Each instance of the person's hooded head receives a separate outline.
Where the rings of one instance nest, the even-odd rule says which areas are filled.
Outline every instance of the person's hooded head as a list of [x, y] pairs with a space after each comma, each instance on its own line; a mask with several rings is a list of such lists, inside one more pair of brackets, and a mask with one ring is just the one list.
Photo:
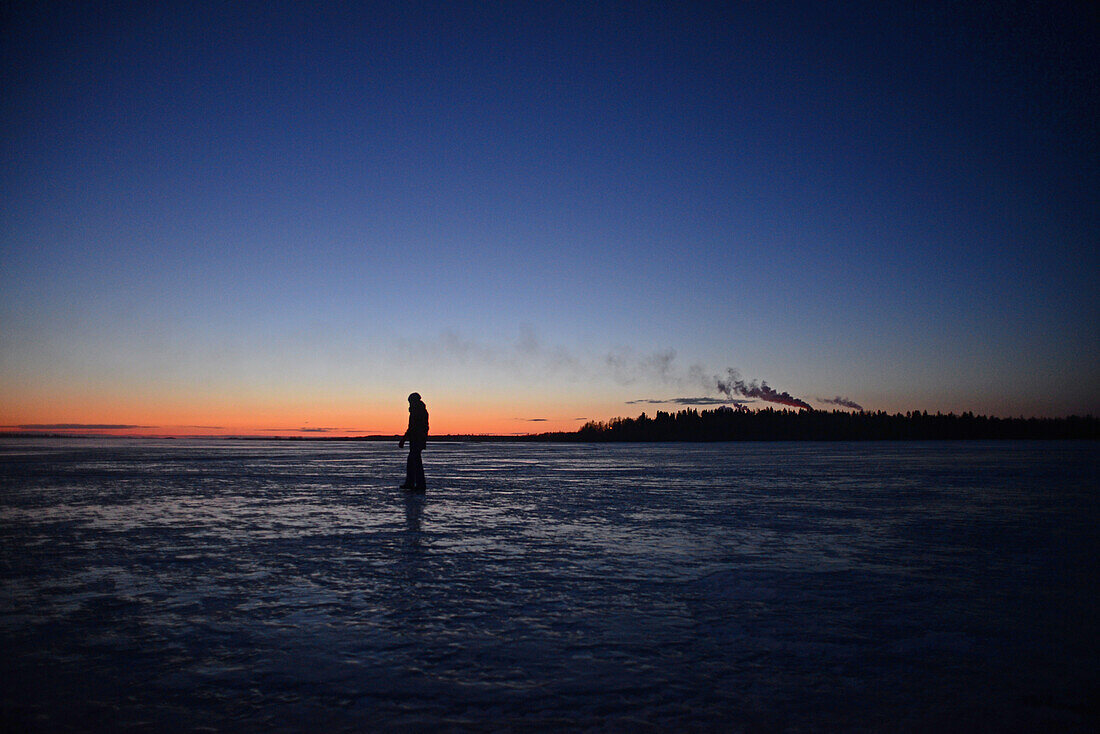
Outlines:
[[410, 406], [414, 405], [418, 403], [423, 403], [420, 394], [415, 391], [408, 396], [408, 400], [410, 404]]

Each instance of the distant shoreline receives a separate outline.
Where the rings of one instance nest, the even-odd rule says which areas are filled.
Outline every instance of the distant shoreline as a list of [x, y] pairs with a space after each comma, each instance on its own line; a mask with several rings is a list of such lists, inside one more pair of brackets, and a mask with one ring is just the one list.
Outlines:
[[[681, 442], [700, 443], [770, 441], [802, 441], [825, 442], [848, 441], [989, 440], [1100, 440], [1100, 419], [1091, 415], [1056, 418], [1001, 418], [963, 413], [933, 414], [917, 411], [904, 413], [791, 410], [768, 409], [753, 411], [721, 407], [711, 410], [688, 409], [673, 413], [658, 411], [652, 418], [644, 412], [636, 418], [616, 418], [606, 422], [589, 422], [576, 431], [512, 435], [488, 434], [450, 434], [431, 436], [430, 442], [540, 442], [544, 443]], [[20, 431], [0, 434], [8, 438], [69, 438], [92, 439], [115, 438], [158, 440], [291, 441], [298, 442], [398, 442], [401, 435], [336, 436], [170, 435], [151, 436]]]

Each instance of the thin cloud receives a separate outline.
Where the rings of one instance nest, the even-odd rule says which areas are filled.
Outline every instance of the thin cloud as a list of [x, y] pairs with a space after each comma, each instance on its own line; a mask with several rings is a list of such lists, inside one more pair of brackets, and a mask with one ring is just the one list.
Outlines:
[[614, 350], [607, 354], [604, 360], [605, 365], [609, 368], [613, 379], [620, 384], [628, 385], [641, 380], [655, 380], [665, 383], [676, 380], [673, 370], [676, 352], [671, 349], [637, 356], [633, 350], [625, 347]]
[[284, 428], [262, 429], [262, 432], [295, 432], [318, 433], [323, 433], [341, 430], [337, 428], [321, 427], [302, 427], [298, 428]]
[[482, 365], [497, 365], [515, 373], [529, 372], [533, 367], [555, 372], [582, 372], [580, 361], [569, 349], [562, 346], [544, 343], [530, 324], [521, 324], [516, 338], [497, 343], [484, 342], [468, 338], [453, 330], [448, 329], [441, 332], [434, 339], [418, 343], [407, 342], [408, 347], [420, 353], [433, 355], [452, 363]]
[[138, 425], [126, 424], [96, 424], [74, 423], [60, 423], [58, 424], [21, 424], [13, 426], [5, 426], [5, 428], [17, 428], [25, 430], [116, 430], [135, 429], [156, 428], [157, 426]]
[[685, 406], [726, 405], [742, 405], [755, 401], [747, 400], [739, 400], [702, 396], [704, 397], [680, 397], [665, 399], [641, 399], [626, 401], [627, 405], [646, 404], [671, 404]]
[[554, 371], [564, 370], [575, 371], [579, 366], [578, 360], [572, 352], [563, 346], [544, 344], [530, 324], [521, 324], [518, 337], [512, 347], [524, 361], [538, 361]]
[[863, 407], [848, 397], [837, 396], [833, 398], [818, 398], [819, 401], [826, 404], [836, 405], [862, 411]]

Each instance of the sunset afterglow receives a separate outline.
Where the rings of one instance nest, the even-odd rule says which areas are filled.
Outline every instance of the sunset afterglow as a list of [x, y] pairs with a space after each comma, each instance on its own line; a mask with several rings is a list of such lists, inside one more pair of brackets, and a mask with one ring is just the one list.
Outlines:
[[[1032, 17], [988, 17], [960, 6], [938, 12], [891, 6], [819, 6], [514, 4], [419, 12], [370, 3], [338, 10], [297, 3], [244, 10], [232, 4], [68, 5], [15, 5], [5, 23], [5, 201], [0, 259], [0, 431], [142, 435], [391, 435], [404, 430], [408, 392], [423, 394], [434, 434], [516, 434], [574, 430], [585, 421], [721, 404], [730, 405], [1054, 416], [1100, 412], [1100, 304], [1093, 279], [1098, 269], [1094, 52], [1087, 12], [1041, 6]], [[734, 369], [745, 390], [721, 391]]]

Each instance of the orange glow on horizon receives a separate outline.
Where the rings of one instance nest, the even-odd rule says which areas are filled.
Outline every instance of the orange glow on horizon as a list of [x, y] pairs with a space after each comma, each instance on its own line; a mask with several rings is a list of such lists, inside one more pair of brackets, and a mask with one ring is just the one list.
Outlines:
[[518, 435], [575, 430], [591, 419], [605, 420], [625, 413], [616, 400], [601, 402], [583, 394], [533, 397], [447, 390], [434, 385], [418, 384], [401, 389], [372, 387], [361, 391], [308, 389], [280, 391], [219, 390], [207, 392], [130, 389], [89, 389], [85, 386], [69, 385], [9, 391], [0, 402], [0, 435], [14, 433], [134, 436], [287, 436], [316, 437], [392, 436], [404, 433], [408, 418], [406, 396], [411, 388], [420, 388], [430, 413], [431, 435]]
[[[297, 428], [256, 426], [202, 426], [180, 425], [92, 424], [17, 424], [0, 426], [0, 436], [9, 435], [142, 437], [146, 438], [167, 437], [222, 437], [277, 438], [290, 437], [313, 438], [339, 438], [402, 435], [404, 426], [389, 431], [320, 426], [316, 427], [305, 426]], [[432, 428], [431, 436], [466, 435], [517, 436], [552, 432], [573, 431], [583, 425], [583, 421], [548, 421], [535, 423], [511, 421], [483, 423], [472, 421], [455, 421], [452, 428]]]
[[[355, 393], [351, 391], [221, 392], [201, 394], [177, 392], [86, 390], [76, 386], [61, 386], [54, 389], [34, 388], [7, 393], [0, 402], [0, 434], [160, 437], [246, 436], [251, 437], [330, 437], [391, 436], [403, 434], [407, 424], [406, 392], [391, 387]], [[576, 430], [589, 421], [604, 421], [664, 410], [675, 413], [679, 406], [631, 404], [605, 394], [577, 393], [540, 396], [447, 390], [433, 385], [413, 385], [422, 389], [430, 413], [431, 435], [482, 435], [513, 436]], [[894, 399], [875, 403], [875, 409], [905, 412], [919, 402]], [[981, 415], [983, 406], [960, 405], [948, 406], [926, 405], [927, 412], [971, 410]], [[779, 405], [760, 403], [754, 407], [784, 409]]]
[[[314, 411], [294, 411], [298, 418], [271, 410], [213, 412], [204, 416], [185, 415], [172, 411], [162, 414], [77, 411], [67, 411], [64, 420], [51, 420], [40, 412], [0, 416], [0, 434], [143, 437], [286, 437], [325, 438], [402, 435], [407, 425], [407, 413], [402, 414], [399, 406], [382, 416], [376, 412], [355, 414]], [[463, 406], [461, 411], [441, 400], [436, 410], [429, 404], [431, 419], [431, 435], [520, 435], [576, 430], [587, 420], [549, 417], [523, 418], [484, 406]], [[313, 417], [307, 420], [299, 417], [304, 413]]]

